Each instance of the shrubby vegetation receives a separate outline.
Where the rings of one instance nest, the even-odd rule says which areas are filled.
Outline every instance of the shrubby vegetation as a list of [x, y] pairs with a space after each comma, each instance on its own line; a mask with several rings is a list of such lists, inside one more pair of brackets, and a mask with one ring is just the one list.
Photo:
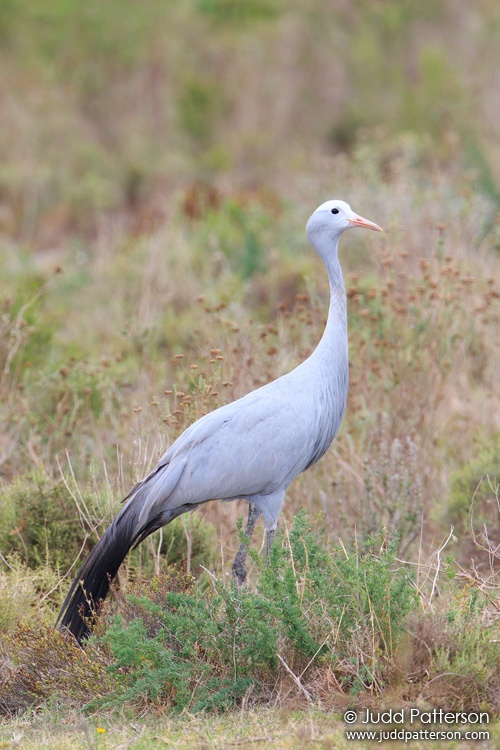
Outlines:
[[[243, 703], [247, 706], [286, 700], [291, 693], [324, 708], [344, 708], [365, 693], [381, 697], [388, 691], [402, 691], [407, 701], [423, 694], [429, 705], [440, 706], [444, 699], [453, 710], [480, 710], [484, 704], [496, 709], [500, 696], [494, 628], [488, 620], [494, 600], [477, 586], [458, 589], [449, 584], [426, 614], [422, 611], [423, 593], [418, 589], [416, 572], [396, 559], [397, 542], [372, 537], [359, 549], [325, 548], [310, 528], [302, 511], [273, 547], [270, 565], [253, 554], [259, 568], [254, 587], [239, 588], [212, 575], [209, 587], [201, 587], [193, 576], [174, 566], [154, 578], [136, 580], [120, 600], [117, 611], [107, 602], [85, 651], [76, 645], [71, 637], [42, 624], [13, 626], [3, 640], [2, 711], [8, 715], [46, 699], [92, 711], [124, 706], [135, 711], [166, 708], [176, 712], [222, 711]], [[433, 683], [443, 673], [451, 678]]]

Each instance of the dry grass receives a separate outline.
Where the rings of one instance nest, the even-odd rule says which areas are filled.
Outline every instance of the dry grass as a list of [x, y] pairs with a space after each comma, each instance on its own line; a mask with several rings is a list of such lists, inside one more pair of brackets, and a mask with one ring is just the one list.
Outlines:
[[[50, 746], [56, 750], [69, 750], [76, 747], [115, 750], [119, 748], [135, 748], [145, 750], [165, 746], [192, 749], [236, 747], [251, 750], [256, 747], [271, 747], [280, 750], [299, 750], [305, 745], [317, 748], [347, 750], [375, 750], [377, 743], [347, 741], [345, 737], [345, 725], [339, 716], [328, 716], [316, 711], [292, 711], [279, 709], [255, 710], [239, 712], [221, 717], [187, 717], [174, 721], [164, 718], [127, 719], [116, 722], [110, 717], [103, 716], [89, 722], [76, 715], [69, 715], [64, 725], [50, 716], [43, 716], [34, 721], [19, 720], [6, 734], [0, 727], [0, 737], [7, 742], [20, 743], [29, 750]], [[498, 726], [490, 726], [492, 742], [475, 742], [474, 746], [482, 750], [490, 750], [498, 738]], [[439, 750], [458, 750], [464, 743], [449, 741], [434, 741], [432, 746]], [[425, 750], [429, 741], [416, 741], [411, 744], [417, 750]], [[403, 746], [392, 741], [391, 746], [398, 748]]]
[[[205, 226], [185, 226], [178, 215], [154, 233], [130, 242], [122, 233], [113, 240], [105, 226], [84, 260], [84, 281], [79, 260], [67, 258], [36, 310], [41, 320], [19, 322], [17, 313], [6, 325], [4, 337], [4, 463], [6, 475], [23, 473], [34, 462], [50, 475], [59, 476], [55, 455], [67, 476], [70, 472], [66, 451], [78, 481], [86, 475], [91, 455], [97, 480], [106, 473], [112, 492], [120, 495], [189, 421], [289, 369], [310, 352], [323, 331], [326, 296], [323, 272], [302, 241], [286, 228], [289, 215], [295, 228], [297, 209], [280, 217], [268, 244], [281, 249], [280, 268], [271, 254], [270, 273], [283, 275], [283, 298], [259, 275], [242, 287], [217, 245], [217, 234], [207, 257]], [[381, 450], [380, 418], [390, 421], [384, 440], [414, 441], [420, 457], [420, 482], [427, 481], [428, 507], [441, 497], [448, 480], [443, 464], [452, 457], [451, 467], [468, 456], [471, 444], [465, 435], [498, 431], [494, 378], [498, 354], [494, 339], [498, 307], [494, 256], [486, 248], [496, 240], [493, 234], [482, 244], [480, 257], [487, 260], [470, 272], [479, 251], [456, 247], [454, 233], [467, 234], [471, 216], [479, 216], [486, 206], [472, 203], [464, 217], [462, 203], [449, 202], [444, 209], [454, 236], [432, 225], [424, 236], [410, 224], [401, 243], [401, 229], [389, 229], [384, 247], [359, 245], [364, 239], [347, 238], [341, 254], [349, 286], [351, 341], [351, 392], [347, 418], [332, 453], [291, 491], [291, 511], [305, 504], [313, 512], [320, 508], [311, 504], [322, 475], [347, 485], [340, 494], [359, 515], [351, 495], [364, 493], [363, 470]], [[31, 368], [30, 343], [40, 357], [37, 338], [48, 324], [53, 355], [46, 372]], [[391, 211], [401, 211], [411, 199], [410, 173], [395, 188]], [[415, 194], [412, 222], [427, 228], [430, 202]], [[377, 215], [378, 198], [368, 200], [363, 212], [384, 222], [386, 203]], [[232, 510], [215, 506], [209, 512], [216, 521]], [[323, 509], [336, 500], [327, 483]], [[308, 278], [307, 287], [297, 278], [296, 261]], [[351, 202], [357, 207], [363, 198], [353, 187]], [[38, 430], [39, 419], [50, 420], [48, 429]], [[80, 336], [82, 317], [85, 321], [85, 337]], [[20, 438], [26, 449], [14, 450]], [[468, 423], [467, 433], [456, 427]], [[71, 292], [71, 306], [64, 305]]]

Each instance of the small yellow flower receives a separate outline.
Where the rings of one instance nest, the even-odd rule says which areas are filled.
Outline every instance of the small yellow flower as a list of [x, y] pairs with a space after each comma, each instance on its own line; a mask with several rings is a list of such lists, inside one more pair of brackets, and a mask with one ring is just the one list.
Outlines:
[[107, 731], [106, 729], [101, 727], [97, 727], [96, 730], [99, 733], [105, 733]]

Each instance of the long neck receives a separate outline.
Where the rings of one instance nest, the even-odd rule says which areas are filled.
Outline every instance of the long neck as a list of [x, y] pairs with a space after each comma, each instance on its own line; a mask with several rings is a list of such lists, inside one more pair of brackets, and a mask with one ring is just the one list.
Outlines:
[[333, 247], [326, 248], [320, 247], [315, 247], [326, 267], [328, 275], [330, 288], [330, 302], [327, 322], [325, 330], [316, 350], [319, 356], [324, 354], [338, 356], [347, 355], [347, 318], [346, 291], [342, 272], [337, 253], [338, 239]]

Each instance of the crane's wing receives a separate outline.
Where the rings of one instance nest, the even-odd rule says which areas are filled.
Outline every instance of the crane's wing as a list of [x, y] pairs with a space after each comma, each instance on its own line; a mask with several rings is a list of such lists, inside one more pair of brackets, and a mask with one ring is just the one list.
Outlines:
[[188, 506], [195, 506], [211, 499], [247, 498], [253, 495], [269, 495], [280, 489], [284, 490], [293, 479], [309, 465], [314, 448], [314, 432], [311, 428], [311, 419], [304, 416], [312, 411], [306, 397], [297, 399], [297, 393], [291, 398], [290, 390], [274, 382], [206, 415], [189, 427], [164, 454], [152, 472], [130, 492], [129, 503], [142, 506], [137, 525], [138, 529], [150, 528], [150, 522], [166, 522]]

